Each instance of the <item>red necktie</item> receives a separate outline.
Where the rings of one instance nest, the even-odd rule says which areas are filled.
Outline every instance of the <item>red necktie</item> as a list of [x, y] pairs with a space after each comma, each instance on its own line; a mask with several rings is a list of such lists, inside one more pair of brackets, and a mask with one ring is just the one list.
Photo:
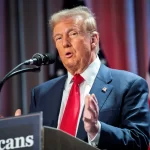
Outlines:
[[79, 85], [85, 80], [78, 74], [76, 74], [73, 78], [73, 84], [71, 89], [70, 92], [66, 106], [62, 119], [60, 126], [60, 129], [74, 136], [75, 136], [76, 132], [76, 130], [78, 119], [79, 114], [80, 110], [80, 92]]

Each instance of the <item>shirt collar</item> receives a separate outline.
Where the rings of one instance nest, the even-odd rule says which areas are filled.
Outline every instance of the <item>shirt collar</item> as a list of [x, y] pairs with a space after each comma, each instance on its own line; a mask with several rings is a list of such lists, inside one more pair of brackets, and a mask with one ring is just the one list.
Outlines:
[[88, 67], [81, 75], [85, 80], [87, 83], [87, 85], [88, 83], [91, 87], [93, 83], [99, 70], [101, 63], [101, 62], [98, 56], [96, 58]]
[[[95, 79], [101, 64], [101, 62], [98, 56], [96, 58], [88, 67], [82, 74], [81, 72], [81, 75], [85, 80], [87, 83], [87, 85], [88, 83], [91, 87]], [[69, 85], [72, 81], [73, 76], [72, 76], [70, 72], [68, 72], [68, 77], [66, 83], [66, 85]]]

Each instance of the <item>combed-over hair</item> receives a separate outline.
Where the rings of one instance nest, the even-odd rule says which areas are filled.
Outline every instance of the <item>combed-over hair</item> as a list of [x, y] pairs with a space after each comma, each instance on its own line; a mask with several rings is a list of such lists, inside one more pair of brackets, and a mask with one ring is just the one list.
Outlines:
[[[83, 26], [82, 26], [84, 30], [85, 31], [91, 34], [95, 32], [97, 32], [97, 27], [95, 17], [94, 15], [87, 7], [83, 6], [79, 6], [71, 9], [65, 9], [53, 14], [51, 17], [49, 21], [49, 24], [53, 32], [53, 30], [56, 24], [66, 19], [71, 18], [75, 18], [77, 19], [78, 17], [83, 19]], [[98, 53], [99, 49], [99, 43], [96, 48], [96, 53]]]

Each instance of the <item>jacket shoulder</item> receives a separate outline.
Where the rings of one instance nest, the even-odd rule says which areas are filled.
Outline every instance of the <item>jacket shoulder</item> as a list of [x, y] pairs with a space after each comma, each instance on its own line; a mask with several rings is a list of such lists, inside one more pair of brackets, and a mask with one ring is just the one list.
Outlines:
[[53, 86], [58, 84], [61, 80], [65, 80], [67, 77], [67, 75], [63, 75], [63, 76], [58, 77], [47, 81], [33, 88], [35, 90], [44, 89], [48, 89], [53, 87]]

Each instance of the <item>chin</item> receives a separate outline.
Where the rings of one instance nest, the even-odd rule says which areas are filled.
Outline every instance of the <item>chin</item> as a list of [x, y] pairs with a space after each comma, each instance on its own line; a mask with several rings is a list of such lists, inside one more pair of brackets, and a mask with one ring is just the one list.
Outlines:
[[66, 68], [72, 69], [77, 68], [75, 66], [77, 65], [72, 64], [68, 64], [67, 63]]
[[78, 69], [79, 67], [79, 65], [73, 64], [69, 64], [71, 63], [67, 64], [66, 63], [65, 67], [68, 71], [69, 70], [73, 71]]
[[72, 60], [70, 60], [68, 61], [65, 63], [64, 63], [66, 67], [70, 67], [68, 68], [72, 67], [71, 68], [76, 66], [78, 64]]

